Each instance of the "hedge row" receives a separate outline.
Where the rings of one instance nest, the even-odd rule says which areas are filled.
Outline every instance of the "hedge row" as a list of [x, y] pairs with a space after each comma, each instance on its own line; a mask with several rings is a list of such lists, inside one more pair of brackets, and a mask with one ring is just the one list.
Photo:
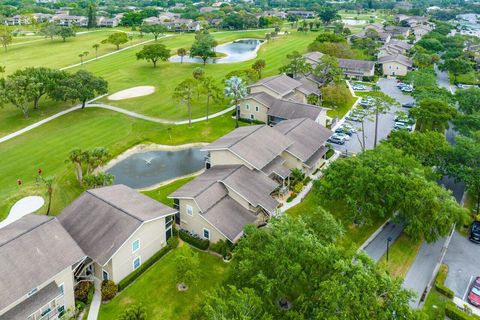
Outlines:
[[224, 257], [226, 257], [228, 253], [230, 253], [233, 249], [233, 245], [230, 241], [220, 240], [216, 243], [210, 243], [209, 249], [223, 256]]
[[179, 230], [179, 237], [184, 241], [195, 247], [196, 247], [202, 250], [206, 250], [209, 248], [210, 242], [209, 240], [203, 239], [202, 239], [195, 237], [183, 230]]
[[442, 264], [437, 275], [435, 282], [435, 286], [436, 290], [447, 297], [451, 299], [453, 299], [455, 295], [453, 291], [451, 289], [444, 285], [444, 282], [448, 274], [448, 266], [444, 264]]
[[149, 259], [145, 262], [136, 270], [130, 274], [118, 283], [118, 291], [122, 291], [138, 278], [141, 275], [167, 253], [178, 246], [179, 241], [177, 237], [173, 236], [167, 242], [166, 246], [160, 250]]
[[479, 320], [480, 318], [480, 317], [473, 315], [468, 314], [457, 307], [453, 302], [446, 303], [445, 314], [449, 319], [454, 320]]

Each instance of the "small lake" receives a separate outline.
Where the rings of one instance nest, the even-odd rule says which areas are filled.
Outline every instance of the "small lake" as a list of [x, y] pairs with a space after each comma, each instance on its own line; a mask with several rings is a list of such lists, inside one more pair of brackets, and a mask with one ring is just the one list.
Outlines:
[[[257, 50], [262, 43], [262, 41], [257, 39], [244, 39], [220, 45], [215, 48], [215, 51], [219, 53], [225, 54], [227, 56], [214, 59], [208, 59], [206, 63], [213, 64], [222, 64], [240, 62], [250, 60], [255, 58], [257, 54]], [[183, 62], [192, 63], [199, 63], [203, 64], [203, 60], [197, 56], [192, 58], [187, 55], [183, 57]], [[174, 62], [181, 62], [181, 56], [175, 55], [168, 60]]]
[[367, 20], [355, 19], [343, 19], [341, 20], [344, 24], [352, 26], [363, 25], [367, 23]]
[[200, 148], [189, 148], [189, 149], [170, 151], [151, 151], [134, 154], [122, 160], [106, 171], [115, 176], [114, 184], [123, 184], [136, 189], [149, 187], [166, 181], [194, 173], [204, 168], [205, 157], [207, 152], [200, 151]]

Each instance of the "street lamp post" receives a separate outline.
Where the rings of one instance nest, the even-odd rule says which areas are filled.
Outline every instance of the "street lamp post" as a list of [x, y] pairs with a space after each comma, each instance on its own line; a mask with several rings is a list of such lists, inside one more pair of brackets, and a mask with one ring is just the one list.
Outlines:
[[390, 235], [387, 239], [387, 247], [386, 258], [387, 263], [389, 259], [389, 247], [390, 243], [393, 239]]

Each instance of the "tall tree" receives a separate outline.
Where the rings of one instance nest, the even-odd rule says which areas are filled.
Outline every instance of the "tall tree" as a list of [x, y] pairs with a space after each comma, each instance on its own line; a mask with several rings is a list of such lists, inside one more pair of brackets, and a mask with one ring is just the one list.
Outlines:
[[0, 43], [3, 47], [5, 51], [6, 53], [8, 48], [8, 47], [13, 41], [13, 36], [11, 31], [6, 28], [4, 28], [0, 30]]
[[[373, 99], [373, 103], [370, 112], [374, 117], [375, 128], [374, 133], [374, 147], [376, 147], [378, 142], [378, 134], [379, 116], [380, 114], [384, 114], [388, 112], [394, 104], [391, 100], [387, 100], [387, 98], [375, 97], [376, 98], [371, 98]], [[373, 89], [378, 92], [379, 88], [375, 85]]]
[[200, 262], [198, 257], [198, 253], [193, 251], [188, 245], [186, 245], [179, 248], [177, 254], [175, 261], [176, 263], [176, 280], [178, 285], [186, 287], [193, 284], [197, 281], [198, 277], [198, 270]]
[[102, 40], [101, 44], [105, 44], [107, 43], [115, 45], [117, 50], [121, 49], [120, 48], [120, 45], [127, 43], [129, 41], [128, 36], [126, 33], [122, 32], [115, 32], [108, 36], [107, 39]]
[[47, 24], [41, 28], [40, 33], [46, 37], [44, 38], [50, 38], [50, 40], [53, 40], [54, 37], [58, 35], [59, 29], [60, 27], [56, 25], [52, 24]]
[[159, 36], [164, 34], [167, 30], [166, 26], [159, 24], [155, 24], [151, 25], [144, 25], [141, 27], [141, 31], [144, 33], [151, 33], [154, 37], [155, 41], [157, 41]]
[[48, 216], [50, 212], [51, 208], [52, 198], [54, 189], [53, 189], [55, 177], [51, 176], [45, 177], [44, 178], [40, 171], [39, 174], [37, 178], [37, 181], [42, 183], [45, 185], [48, 198], [48, 202], [46, 215]]
[[103, 78], [95, 76], [91, 73], [84, 70], [80, 70], [73, 74], [68, 76], [56, 90], [52, 95], [58, 99], [69, 100], [73, 101], [78, 100], [82, 103], [82, 109], [85, 107], [87, 100], [93, 99], [98, 95], [106, 94], [108, 91], [108, 82], [103, 79]]
[[317, 65], [313, 71], [313, 74], [321, 79], [324, 85], [328, 85], [332, 83], [338, 83], [342, 78], [343, 72], [340, 68], [339, 63], [337, 59], [331, 56], [327, 55], [323, 55], [320, 59], [319, 63]]
[[181, 64], [183, 64], [183, 59], [186, 54], [187, 54], [187, 50], [184, 48], [178, 48], [177, 51], [177, 55], [180, 56], [181, 60]]
[[310, 73], [312, 69], [311, 65], [307, 62], [306, 58], [303, 56], [297, 51], [293, 51], [292, 53], [286, 55], [289, 62], [288, 64], [280, 68], [280, 72], [288, 74], [290, 74], [295, 78], [296, 78], [300, 75], [304, 75]]
[[459, 104], [459, 110], [467, 114], [472, 114], [480, 111], [480, 89], [473, 87], [470, 88], [456, 91], [455, 96]]
[[258, 75], [258, 78], [261, 79], [262, 70], [266, 67], [266, 63], [264, 59], [257, 59], [252, 66], [252, 69], [256, 71]]
[[221, 91], [219, 87], [216, 85], [215, 80], [211, 77], [206, 76], [202, 80], [202, 89], [206, 96], [206, 120], [208, 123], [210, 110], [209, 111], [211, 99], [212, 100], [216, 101], [220, 100], [221, 95]]
[[68, 159], [65, 161], [73, 164], [75, 169], [75, 173], [77, 180], [80, 185], [83, 183], [83, 168], [82, 166], [85, 156], [81, 149], [77, 148], [69, 152]]
[[452, 73], [454, 76], [454, 80], [455, 84], [457, 82], [457, 78], [460, 74], [467, 73], [472, 70], [471, 64], [469, 62], [462, 58], [455, 58], [453, 59], [449, 59], [444, 62], [443, 68], [448, 71]]
[[413, 108], [410, 112], [411, 115], [416, 118], [417, 122], [417, 126], [418, 130], [422, 131], [433, 130], [443, 132], [448, 126], [448, 122], [454, 118], [457, 114], [456, 109], [443, 100], [439, 100], [434, 98], [426, 98], [422, 100], [421, 99], [418, 108]]
[[93, 44], [92, 47], [95, 51], [95, 58], [98, 59], [98, 50], [100, 46], [100, 44], [96, 43], [97, 44]]
[[338, 12], [338, 11], [334, 6], [330, 6], [324, 5], [323, 7], [322, 5], [318, 11], [318, 14], [320, 18], [325, 24], [329, 24], [331, 22], [335, 20], [339, 17]]
[[11, 76], [7, 77], [3, 83], [3, 91], [4, 99], [11, 103], [22, 111], [24, 117], [27, 118], [29, 117], [29, 105], [35, 98], [38, 94], [39, 90], [39, 84], [34, 81], [31, 77], [23, 75], [17, 76]]
[[74, 37], [77, 35], [72, 27], [61, 27], [57, 29], [57, 34], [61, 39], [62, 37], [62, 41], [65, 42], [67, 38]]
[[97, 27], [97, 23], [96, 10], [97, 8], [95, 3], [94, 2], [90, 2], [87, 6], [87, 16], [88, 20], [87, 27], [89, 29]]
[[183, 81], [175, 87], [175, 89], [173, 94], [173, 98], [182, 103], [187, 107], [189, 122], [189, 127], [191, 127], [191, 105], [193, 97], [194, 94], [197, 87], [197, 82], [193, 79], [190, 78]]
[[212, 58], [216, 56], [214, 49], [217, 44], [212, 35], [208, 33], [200, 33], [196, 35], [195, 40], [190, 50], [190, 56], [193, 57], [199, 56], [202, 60], [204, 65], [205, 65], [208, 58]]
[[136, 54], [137, 60], [142, 59], [151, 61], [153, 63], [153, 67], [156, 68], [157, 62], [157, 61], [161, 60], [162, 61], [167, 61], [170, 57], [170, 50], [167, 49], [164, 44], [158, 43], [153, 44], [145, 45], [141, 51], [137, 53]]
[[245, 82], [239, 77], [233, 76], [225, 81], [225, 87], [224, 92], [225, 96], [231, 98], [231, 101], [235, 103], [235, 109], [236, 127], [239, 128], [239, 101], [244, 98], [247, 94], [247, 87]]

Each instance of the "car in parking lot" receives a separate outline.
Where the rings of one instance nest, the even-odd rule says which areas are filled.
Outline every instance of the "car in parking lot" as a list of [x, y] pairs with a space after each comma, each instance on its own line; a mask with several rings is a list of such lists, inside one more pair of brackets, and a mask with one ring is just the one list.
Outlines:
[[471, 226], [470, 229], [470, 231], [469, 240], [476, 243], [480, 243], [480, 222], [478, 221], [474, 221]]
[[476, 277], [471, 286], [469, 290], [468, 297], [467, 295], [468, 302], [475, 306], [480, 306], [480, 277]]
[[406, 122], [400, 121], [396, 121], [394, 127], [395, 130], [403, 130], [412, 131], [412, 125]]
[[463, 83], [457, 83], [456, 86], [461, 89], [467, 89], [471, 87], [471, 85], [461, 84]]
[[334, 135], [340, 138], [344, 138], [346, 140], [344, 141], [349, 141], [351, 138], [351, 136], [345, 133], [335, 133]]
[[402, 104], [402, 107], [405, 108], [412, 108], [416, 107], [416, 102], [410, 102]]
[[356, 131], [356, 129], [350, 125], [345, 123], [346, 124], [343, 124], [335, 130], [335, 133], [341, 133], [345, 134], [349, 136], [352, 136]]
[[413, 87], [409, 85], [404, 85], [406, 86], [403, 86], [399, 89], [403, 92], [413, 92]]
[[328, 142], [336, 144], [343, 145], [345, 144], [346, 140], [344, 136], [341, 136], [337, 134], [335, 134], [331, 136], [327, 141]]

